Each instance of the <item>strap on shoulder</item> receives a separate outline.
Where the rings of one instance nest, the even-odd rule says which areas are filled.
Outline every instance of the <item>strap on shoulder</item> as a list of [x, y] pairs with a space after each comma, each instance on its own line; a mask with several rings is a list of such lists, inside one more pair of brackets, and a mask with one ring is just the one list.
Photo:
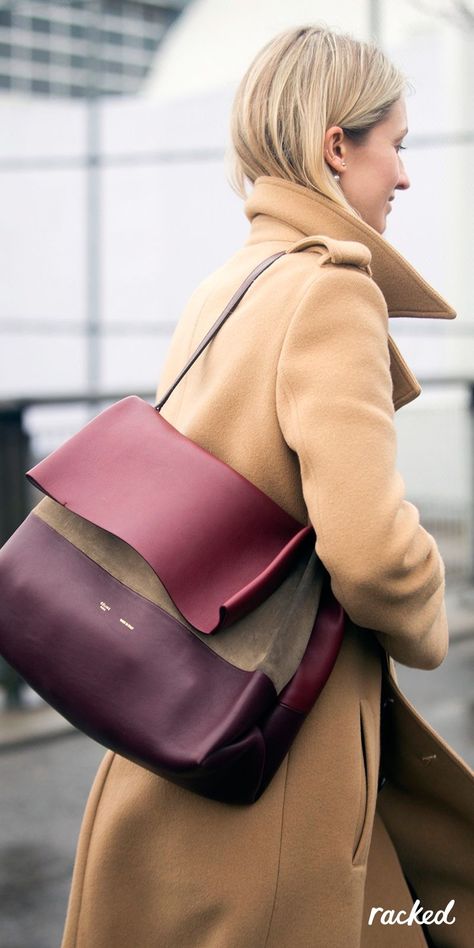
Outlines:
[[273, 263], [279, 258], [287, 253], [287, 251], [280, 251], [262, 261], [247, 277], [234, 294], [229, 302], [194, 352], [191, 356], [186, 364], [172, 384], [154, 407], [159, 412], [176, 387], [194, 363], [214, 337], [223, 324], [235, 309], [242, 298], [257, 277]]

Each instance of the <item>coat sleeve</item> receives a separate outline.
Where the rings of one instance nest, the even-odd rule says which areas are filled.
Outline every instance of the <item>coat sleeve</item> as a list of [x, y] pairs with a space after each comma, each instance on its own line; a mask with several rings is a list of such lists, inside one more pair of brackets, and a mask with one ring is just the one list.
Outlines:
[[290, 322], [281, 351], [277, 375], [276, 404], [280, 426], [287, 444], [298, 455], [304, 497], [310, 520], [316, 532], [316, 552], [329, 573], [333, 592], [354, 624], [375, 631], [382, 647], [397, 661], [413, 667], [428, 669], [437, 667], [446, 655], [448, 640], [444, 595], [444, 566], [434, 538], [420, 525], [418, 509], [405, 499], [404, 483], [396, 467], [396, 436], [388, 343], [388, 313], [383, 295], [369, 275], [354, 267], [327, 266], [307, 289]]

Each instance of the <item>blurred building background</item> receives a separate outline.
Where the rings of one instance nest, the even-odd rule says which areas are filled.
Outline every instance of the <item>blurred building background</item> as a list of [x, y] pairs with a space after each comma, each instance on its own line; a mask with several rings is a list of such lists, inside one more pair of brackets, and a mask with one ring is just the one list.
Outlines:
[[100, 45], [100, 68], [97, 75], [97, 91], [104, 95], [132, 95], [140, 91], [165, 32], [187, 2], [148, 2], [144, 0], [117, 2], [106, 1], [98, 4], [81, 2], [36, 2], [1, 3], [0, 12], [0, 89], [26, 94], [57, 97], [83, 97], [89, 94], [91, 87], [92, 56], [97, 41]]

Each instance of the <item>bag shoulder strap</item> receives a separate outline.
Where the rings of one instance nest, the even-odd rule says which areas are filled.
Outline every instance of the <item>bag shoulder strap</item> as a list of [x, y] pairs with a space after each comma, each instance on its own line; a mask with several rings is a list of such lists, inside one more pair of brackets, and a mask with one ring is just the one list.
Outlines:
[[172, 384], [154, 407], [159, 412], [176, 387], [194, 363], [214, 337], [223, 324], [235, 309], [249, 288], [257, 277], [273, 263], [279, 258], [287, 253], [287, 251], [280, 251], [262, 261], [247, 277], [234, 294], [229, 302], [189, 359], [186, 364]]

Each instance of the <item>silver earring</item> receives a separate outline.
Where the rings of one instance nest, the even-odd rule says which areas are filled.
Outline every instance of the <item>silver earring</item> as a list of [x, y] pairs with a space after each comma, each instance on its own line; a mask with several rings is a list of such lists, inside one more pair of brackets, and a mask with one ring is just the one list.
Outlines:
[[337, 182], [341, 181], [340, 180], [340, 176], [338, 174], [334, 174], [334, 180]]

